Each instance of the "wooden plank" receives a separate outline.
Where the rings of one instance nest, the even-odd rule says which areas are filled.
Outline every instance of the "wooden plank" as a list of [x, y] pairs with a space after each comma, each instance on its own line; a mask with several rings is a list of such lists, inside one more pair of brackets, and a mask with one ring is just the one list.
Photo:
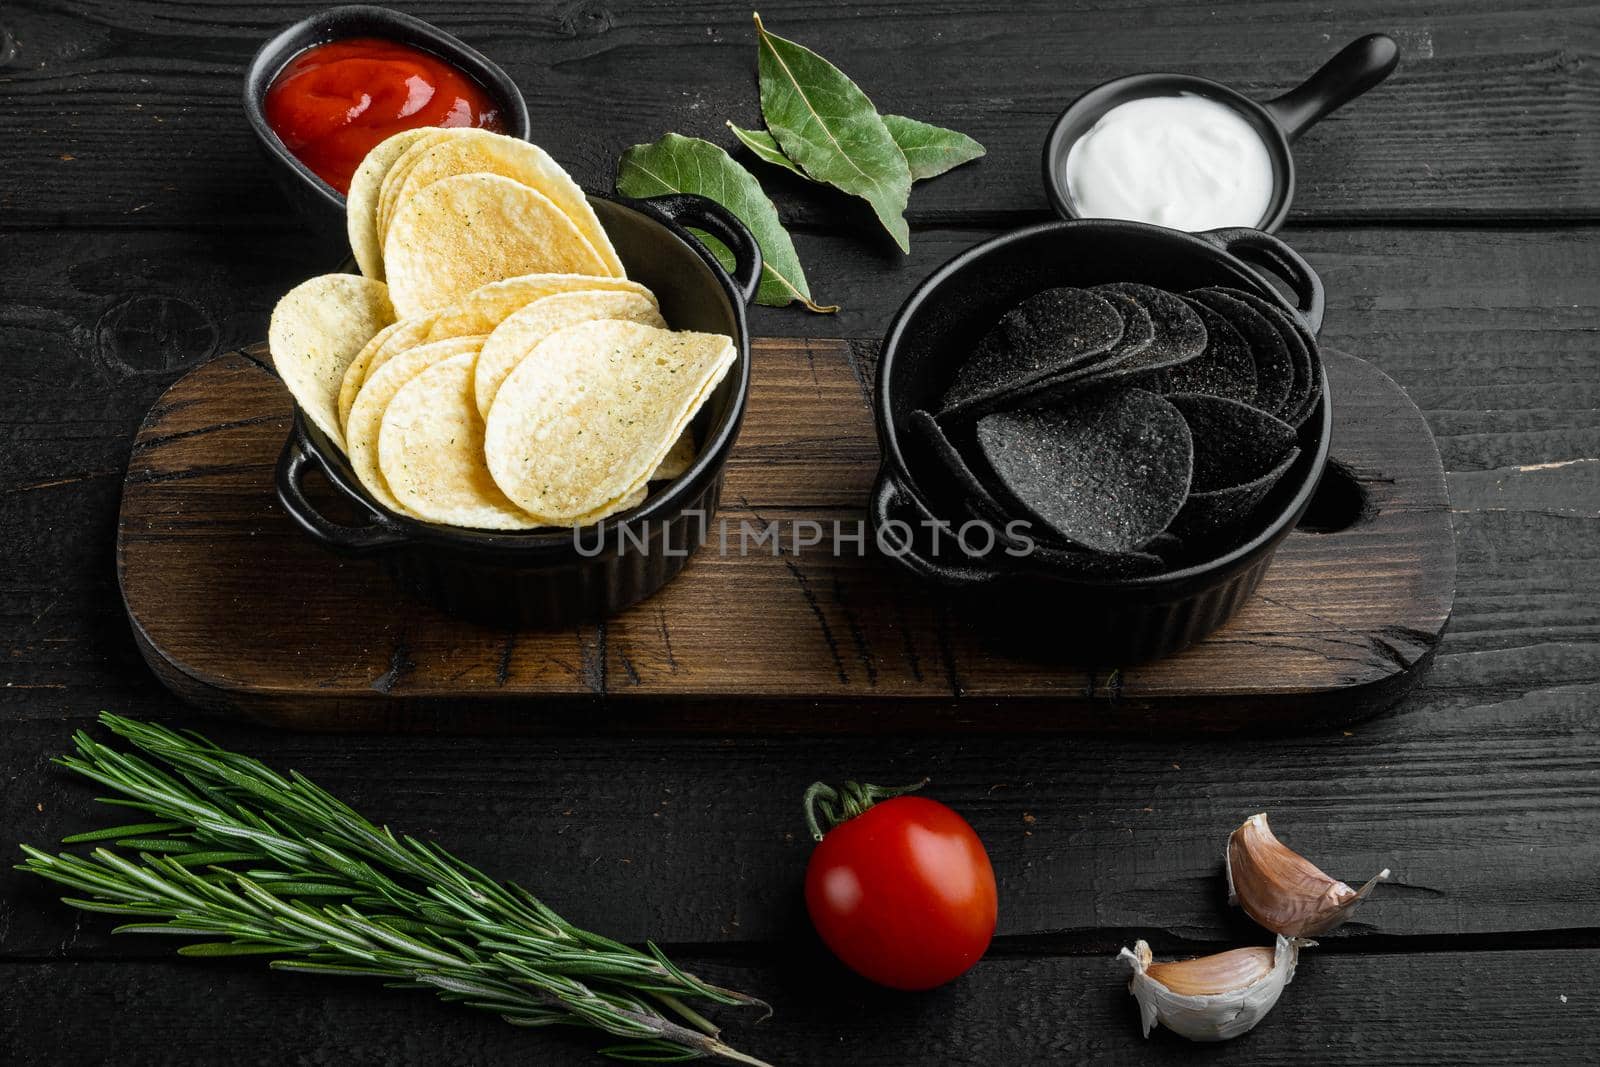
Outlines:
[[161, 679], [189, 702], [278, 724], [313, 729], [544, 729], [569, 727], [573, 711], [589, 726], [602, 705], [608, 727], [713, 730], [933, 728], [1104, 730], [1282, 728], [1365, 717], [1399, 700], [1426, 668], [1450, 611], [1455, 563], [1441, 472], [1426, 424], [1393, 382], [1359, 360], [1326, 352], [1330, 394], [1335, 396], [1334, 471], [1324, 479], [1332, 522], [1289, 536], [1252, 601], [1223, 629], [1182, 653], [1149, 664], [1104, 663], [1085, 670], [1021, 658], [990, 630], [897, 573], [870, 547], [864, 506], [879, 465], [870, 413], [844, 341], [756, 342], [747, 428], [729, 461], [723, 506], [686, 574], [645, 603], [597, 624], [550, 633], [473, 626], [400, 597], [374, 566], [332, 557], [307, 541], [277, 503], [271, 472], [287, 428], [288, 394], [249, 354], [225, 356], [193, 372], [157, 401], [135, 441], [120, 517], [118, 577], [141, 648]]
[[[1145, 70], [1185, 70], [1229, 83], [1260, 99], [1279, 94], [1303, 78], [1347, 40], [1379, 28], [1395, 34], [1406, 54], [1392, 81], [1308, 134], [1299, 146], [1298, 220], [1596, 217], [1600, 212], [1600, 145], [1592, 135], [1600, 92], [1589, 72], [1600, 48], [1600, 20], [1591, 8], [1463, 3], [1342, 4], [1292, 14], [1270, 0], [1219, 6], [1151, 2], [1113, 5], [1026, 0], [997, 15], [987, 6], [946, 2], [905, 7], [876, 1], [844, 9], [821, 0], [790, 0], [763, 8], [768, 25], [815, 48], [858, 78], [880, 107], [963, 129], [990, 149], [983, 163], [918, 187], [911, 204], [911, 220], [920, 226], [973, 222], [1009, 225], [1044, 214], [1038, 155], [1047, 126], [1072, 97], [1105, 79]], [[269, 32], [317, 5], [210, 4], [157, 0], [131, 5], [100, 0], [65, 11], [25, 6], [5, 13], [16, 51], [0, 84], [0, 134], [10, 146], [0, 196], [10, 226], [282, 225], [289, 218], [240, 115], [238, 92], [244, 64]], [[671, 130], [733, 145], [723, 122], [757, 120], [750, 5], [722, 2], [573, 5], [546, 0], [509, 10], [465, 2], [435, 3], [419, 12], [492, 56], [525, 88], [536, 138], [591, 188], [609, 190], [620, 151]], [[843, 198], [763, 173], [789, 219], [848, 233], [870, 218]], [[867, 239], [874, 255], [894, 259], [888, 241]]]
[[[1458, 494], [1453, 515], [1460, 562], [1458, 598], [1440, 674], [1461, 680], [1461, 700], [1508, 700], [1544, 687], [1594, 680], [1600, 634], [1600, 545], [1594, 515], [1600, 504], [1582, 461], [1600, 456], [1600, 363], [1596, 350], [1600, 303], [1590, 279], [1600, 275], [1600, 230], [1322, 229], [1291, 234], [1328, 281], [1331, 303], [1325, 337], [1331, 346], [1359, 347], [1407, 388], [1430, 420], [1451, 478], [1475, 472], [1537, 480], [1540, 496], [1507, 509], [1492, 493]], [[247, 256], [228, 255], [229, 242], [198, 233], [88, 231], [59, 235], [9, 233], [0, 263], [0, 349], [15, 356], [0, 363], [0, 379], [11, 402], [1, 411], [0, 534], [11, 547], [0, 617], [12, 655], [0, 658], [0, 708], [7, 717], [54, 717], [128, 699], [130, 684], [148, 679], [127, 633], [111, 564], [116, 511], [131, 438], [144, 412], [175, 376], [221, 349], [260, 337], [272, 302], [314, 263], [315, 241], [291, 233], [252, 238]], [[980, 235], [946, 230], [940, 248], [921, 242], [905, 274], [891, 275], [844, 238], [808, 244], [817, 276], [831, 276], [859, 301], [838, 318], [756, 308], [753, 328], [769, 333], [840, 329], [871, 337], [918, 276]], [[182, 352], [183, 366], [167, 366], [159, 355]], [[168, 329], [198, 320], [207, 329]]]
[[[931, 776], [930, 793], [965, 815], [986, 843], [999, 878], [1001, 936], [1033, 944], [1107, 947], [1118, 938], [1221, 943], [1250, 937], [1251, 925], [1225, 906], [1221, 851], [1228, 832], [1254, 812], [1267, 810], [1282, 838], [1336, 876], [1356, 882], [1387, 866], [1395, 875], [1330, 944], [1469, 936], [1509, 944], [1539, 932], [1594, 926], [1600, 903], [1600, 742], [1596, 661], [1570, 652], [1559, 658], [1517, 653], [1442, 657], [1438, 673], [1400, 712], [1355, 728], [1294, 737], [1040, 740], [1022, 735], [812, 737], [803, 743], [771, 737], [345, 737], [338, 740], [202, 720], [150, 699], [119, 698], [115, 711], [197, 726], [225, 745], [311, 777], [377, 821], [436, 840], [492, 874], [531, 886], [571, 920], [626, 940], [692, 944], [787, 941], [801, 928], [799, 889], [810, 848], [798, 800], [812, 780], [852, 778], [894, 784]], [[89, 719], [82, 713], [66, 722], [11, 722], [0, 757], [0, 822], [14, 839], [44, 846], [116, 818], [92, 799], [100, 792], [47, 763]], [[111, 923], [76, 919], [50, 888], [7, 867], [0, 869], [0, 955], [88, 957], [167, 952], [164, 942], [110, 937]]]
[[[931, 772], [940, 795], [968, 815], [1008, 869], [1002, 923], [1007, 934], [1110, 926], [1224, 937], [1231, 931], [1214, 896], [1217, 833], [1252, 810], [1272, 809], [1286, 837], [1343, 877], [1401, 859], [1406, 878], [1428, 888], [1382, 896], [1362, 915], [1382, 933], [1532, 932], [1593, 925], [1600, 860], [1595, 706], [1600, 706], [1600, 501], [1576, 460], [1600, 455], [1597, 427], [1600, 230], [1321, 229], [1291, 234], [1330, 282], [1329, 342], [1370, 353], [1423, 404], [1453, 475], [1461, 582], [1451, 628], [1427, 683], [1394, 715], [1344, 735], [1223, 741], [962, 738], [746, 739], [539, 739], [315, 738], [203, 722], [224, 741], [314, 776], [395, 825], [430, 833], [495, 871], [532, 881], [574, 917], [629, 938], [705, 939], [708, 924], [732, 937], [779, 938], [788, 927], [771, 909], [799, 883], [795, 796], [818, 776], [904, 781]], [[305, 272], [311, 241], [295, 234], [253, 235], [247, 250], [204, 232], [7, 234], [0, 269], [0, 376], [9, 403], [0, 407], [0, 536], [8, 547], [0, 592], [1, 823], [18, 839], [45, 843], [105, 817], [47, 761], [98, 707], [188, 723], [139, 662], [116, 594], [112, 539], [128, 444], [143, 412], [181, 368], [134, 372], [134, 353], [171, 351], [159, 314], [124, 318], [138, 328], [101, 334], [101, 318], [131, 296], [152, 295], [202, 311], [229, 345], [259, 337], [273, 299]], [[857, 301], [849, 332], [869, 337], [921, 272], [980, 235], [949, 231], [940, 250], [922, 241], [903, 274], [891, 277], [850, 239], [802, 241], [820, 272], [839, 279]], [[9, 951], [50, 952], [73, 933], [73, 916], [0, 869], [0, 925]], [[1540, 479], [1539, 496], [1505, 509], [1491, 485], [1460, 488], [1462, 476]], [[841, 329], [833, 320], [758, 309], [758, 332]], [[95, 947], [94, 925], [84, 925], [77, 947]], [[652, 889], [642, 894], [629, 873], [648, 872]]]
[[[884, 1065], [925, 1064], [1203, 1062], [1221, 1054], [1237, 1064], [1277, 1064], [1310, 1060], [1325, 1065], [1566, 1062], [1592, 1048], [1600, 1009], [1593, 991], [1600, 974], [1600, 951], [1433, 953], [1397, 956], [1303, 955], [1296, 978], [1272, 1013], [1251, 1034], [1220, 1049], [1189, 1044], [1163, 1031], [1143, 1040], [1122, 968], [1108, 958], [991, 959], [949, 988], [913, 996], [866, 988], [802, 945], [731, 962], [686, 957], [681, 961], [715, 981], [754, 990], [772, 999], [777, 1013], [762, 1025], [720, 1014], [727, 1041], [772, 1063]], [[262, 964], [187, 961], [162, 963], [0, 965], [0, 980], [12, 994], [0, 1010], [0, 1055], [19, 1066], [113, 1059], [128, 1066], [233, 1063], [246, 1056], [317, 1063], [367, 1062], [592, 1064], [596, 1037], [564, 1030], [526, 1031], [415, 991], [383, 991], [364, 981], [270, 974]]]

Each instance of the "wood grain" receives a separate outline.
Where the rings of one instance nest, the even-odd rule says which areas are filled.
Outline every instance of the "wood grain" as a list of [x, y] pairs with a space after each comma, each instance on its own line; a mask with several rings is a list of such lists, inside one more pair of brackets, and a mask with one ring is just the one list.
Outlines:
[[[270, 475], [286, 429], [287, 394], [249, 353], [223, 357], [198, 369], [159, 399], [134, 442], [119, 528], [119, 580], [141, 648], [158, 675], [181, 696], [200, 705], [309, 729], [534, 729], [570, 726], [564, 710], [589, 718], [602, 702], [609, 725], [671, 729], [869, 729], [940, 725], [984, 729], [1284, 728], [1365, 717], [1399, 700], [1426, 667], [1449, 615], [1455, 565], [1441, 470], [1425, 423], [1393, 382], [1361, 361], [1332, 352], [1326, 357], [1337, 419], [1325, 500], [1336, 500], [1343, 484], [1353, 496], [1330, 531], [1291, 534], [1255, 597], [1230, 625], [1187, 651], [1154, 663], [1083, 671], [1020, 659], [986, 635], [986, 627], [902, 576], [870, 550], [863, 509], [878, 462], [869, 406], [847, 342], [757, 342], [746, 427], [729, 463], [722, 513], [684, 575], [646, 603], [600, 623], [555, 633], [511, 632], [467, 624], [398, 596], [373, 564], [330, 557], [304, 538], [278, 505]], [[836, 549], [826, 530], [856, 536]], [[773, 545], [754, 541], [777, 529]]]
[[[906, 1064], [1079, 1063], [1114, 1064], [1227, 1061], [1263, 1064], [1301, 1062], [1312, 1049], [1318, 1065], [1563, 1063], [1590, 1046], [1600, 1012], [1592, 991], [1600, 973], [1600, 950], [1351, 956], [1307, 953], [1274, 1012], [1245, 1038], [1220, 1047], [1197, 1047], [1162, 1031], [1143, 1039], [1123, 969], [1108, 957], [989, 960], [950, 987], [914, 997], [867, 988], [820, 960], [808, 967], [788, 955], [731, 961], [686, 957], [683, 962], [712, 980], [761, 992], [781, 1007], [766, 1024], [719, 1013], [729, 1042], [772, 1063], [901, 1067]], [[261, 965], [179, 961], [162, 963], [0, 965], [0, 980], [34, 1010], [0, 1020], [0, 1049], [16, 1049], [19, 1063], [61, 1063], [105, 1056], [125, 1065], [200, 1065], [220, 1062], [593, 1064], [596, 1040], [583, 1034], [520, 1030], [468, 1009], [440, 1004], [423, 992], [386, 992], [360, 980], [272, 975]], [[86, 1034], [83, 1018], [92, 1016], [102, 1028]]]
[[[799, 893], [810, 846], [798, 801], [811, 781], [848, 778], [896, 785], [931, 776], [928, 793], [962, 813], [984, 840], [998, 875], [1001, 938], [1011, 952], [1115, 951], [1117, 940], [1142, 936], [1161, 946], [1240, 944], [1257, 934], [1225, 901], [1221, 851], [1228, 832], [1254, 812], [1268, 811], [1281, 838], [1336, 876], [1357, 882], [1388, 866], [1394, 876], [1329, 943], [1384, 953], [1426, 947], [1516, 947], [1541, 938], [1600, 947], [1600, 731], [1595, 730], [1600, 683], [1564, 681], [1519, 698], [1477, 697], [1458, 683], [1440, 690], [1431, 679], [1398, 713], [1355, 727], [1292, 737], [1078, 737], [1065, 741], [1026, 735], [885, 735], [820, 737], [649, 735], [558, 737], [327, 736], [280, 731], [187, 715], [170, 700], [120, 698], [116, 711], [199, 728], [219, 743], [307, 775], [377, 822], [439, 842], [493, 875], [527, 884], [574, 922], [626, 940], [729, 947], [790, 943], [808, 930]], [[65, 721], [15, 722], [8, 731], [7, 775], [0, 783], [0, 820], [10, 839], [46, 847], [66, 836], [110, 824], [116, 816], [92, 799], [103, 791], [47, 763], [70, 748], [70, 731], [93, 725], [81, 714]], [[6, 866], [0, 869], [0, 959], [154, 957], [172, 950], [164, 939], [111, 938], [110, 927], [55, 903], [58, 892]], [[1584, 670], [1571, 661], [1546, 668], [1570, 679]]]
[[[964, 130], [989, 148], [983, 162], [917, 187], [909, 214], [913, 224], [1015, 224], [1046, 212], [1038, 155], [1047, 126], [1074, 96], [1108, 78], [1144, 70], [1186, 71], [1221, 80], [1263, 100], [1293, 87], [1349, 39], [1380, 28], [1398, 37], [1405, 55], [1393, 79], [1309, 133], [1298, 146], [1297, 220], [1597, 217], [1600, 213], [1600, 148], [1592, 135], [1600, 93], [1591, 71], [1600, 47], [1600, 15], [1583, 5], [1406, 2], [1342, 4], [1285, 16], [1275, 5], [1097, 4], [1028, 0], [1005, 9], [948, 2], [918, 4], [915, 13], [882, 1], [845, 8], [819, 0], [791, 0], [762, 9], [769, 26], [820, 51], [858, 79], [880, 107]], [[69, 8], [11, 7], [4, 18], [17, 46], [0, 82], [0, 137], [15, 145], [0, 192], [10, 226], [65, 224], [282, 226], [287, 214], [240, 114], [239, 87], [246, 62], [267, 34], [325, 4], [93, 0]], [[544, 2], [513, 5], [423, 4], [412, 7], [504, 65], [528, 97], [535, 138], [591, 189], [610, 190], [617, 158], [626, 147], [674, 131], [732, 146], [725, 119], [749, 125], [758, 118], [750, 5], [730, 2]], [[752, 162], [776, 193], [786, 219], [848, 233], [870, 217], [843, 198], [783, 180]]]
[[[1328, 345], [1367, 356], [1409, 390], [1433, 426], [1449, 477], [1460, 570], [1456, 612], [1431, 674], [1395, 716], [1301, 737], [751, 736], [315, 737], [185, 714], [141, 665], [114, 586], [113, 534], [132, 433], [165, 386], [203, 360], [261, 337], [272, 300], [306, 274], [338, 264], [339, 242], [298, 230], [239, 123], [238, 78], [253, 46], [276, 26], [326, 5], [312, 0], [21, 0], [0, 10], [0, 642], [0, 838], [43, 843], [104, 820], [89, 791], [46, 763], [100, 707], [203, 727], [227, 744], [313, 776], [394, 825], [433, 835], [494, 871], [527, 879], [575, 918], [615, 935], [719, 946], [674, 954], [780, 1002], [772, 1024], [732, 1027], [738, 1042], [786, 1063], [1133, 1061], [1497, 1063], [1581, 1060], [1593, 1043], [1600, 769], [1600, 420], [1600, 253], [1595, 10], [1592, 5], [1463, 3], [1010, 4], [785, 1], [761, 8], [771, 26], [836, 58], [884, 106], [965, 130], [989, 146], [988, 158], [915, 190], [913, 254], [897, 256], [839, 198], [761, 175], [789, 220], [818, 297], [845, 305], [837, 319], [757, 309], [756, 334], [874, 338], [918, 278], [994, 230], [1045, 216], [1035, 163], [1046, 123], [1069, 98], [1100, 79], [1140, 68], [1193, 69], [1269, 97], [1357, 33], [1389, 29], [1406, 53], [1392, 81], [1310, 132], [1297, 148], [1301, 187], [1288, 236], [1329, 282]], [[255, 967], [169, 962], [170, 941], [118, 938], [0, 864], [0, 1062], [595, 1062], [582, 1036], [517, 1032], [466, 1012], [357, 983], [281, 981]], [[820, 962], [795, 898], [804, 853], [793, 798], [818, 776], [906, 781], [924, 774], [988, 841], [1002, 877], [1002, 941], [972, 977], [930, 998], [874, 994]], [[505, 63], [528, 92], [539, 136], [590, 185], [607, 188], [620, 149], [673, 129], [730, 144], [721, 120], [755, 118], [749, 8], [719, 1], [404, 2]], [[1107, 951], [1144, 932], [1172, 951], [1245, 941], [1216, 899], [1218, 828], [1264, 807], [1291, 842], [1346, 878], [1387, 862], [1402, 875], [1362, 915], [1297, 981], [1261, 1030], [1220, 1050], [1140, 1038]]]

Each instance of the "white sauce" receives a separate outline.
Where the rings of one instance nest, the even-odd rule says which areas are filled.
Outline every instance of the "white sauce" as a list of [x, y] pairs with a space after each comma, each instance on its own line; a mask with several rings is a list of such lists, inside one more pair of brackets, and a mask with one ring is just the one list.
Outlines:
[[1230, 226], [1257, 226], [1263, 222], [1274, 193], [1274, 172], [1267, 146], [1253, 127], [1230, 107], [1195, 94], [1134, 99], [1114, 107], [1071, 146], [1065, 169], [1070, 193], [1080, 216], [1134, 220], [1190, 231]]

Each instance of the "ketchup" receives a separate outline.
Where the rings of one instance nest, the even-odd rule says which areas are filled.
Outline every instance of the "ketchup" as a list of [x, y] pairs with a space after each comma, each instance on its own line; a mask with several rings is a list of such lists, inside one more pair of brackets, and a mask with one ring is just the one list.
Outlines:
[[344, 194], [355, 171], [370, 149], [396, 132], [419, 127], [478, 127], [502, 133], [499, 104], [480, 84], [436, 56], [405, 44], [378, 38], [350, 38], [309, 48], [290, 61], [273, 81], [265, 97], [266, 120], [288, 149], [318, 176]]

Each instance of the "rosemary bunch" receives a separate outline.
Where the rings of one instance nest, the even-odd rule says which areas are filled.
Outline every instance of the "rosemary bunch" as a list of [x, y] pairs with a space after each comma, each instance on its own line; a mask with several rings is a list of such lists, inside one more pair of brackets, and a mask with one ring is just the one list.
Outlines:
[[[688, 1002], [767, 1007], [755, 998], [708, 984], [678, 968], [652, 943], [644, 952], [571, 925], [521, 886], [494, 881], [438, 846], [375, 825], [295, 771], [284, 777], [254, 759], [222, 749], [202, 737], [102, 713], [100, 722], [139, 751], [130, 754], [101, 744], [81, 730], [73, 737], [77, 753], [54, 761], [118, 794], [100, 801], [142, 812], [148, 821], [68, 837], [63, 844], [98, 843], [87, 855], [51, 854], [24, 844], [24, 869], [83, 894], [62, 899], [80, 909], [134, 918], [116, 931], [210, 938], [178, 949], [187, 956], [273, 955], [274, 970], [384, 977], [397, 987], [432, 989], [441, 998], [494, 1012], [521, 1026], [577, 1025], [625, 1039], [599, 1051], [625, 1061], [667, 1062], [709, 1056], [746, 1064], [762, 1063], [720, 1042], [717, 1028]], [[136, 860], [103, 846], [102, 841], [136, 853]]]

